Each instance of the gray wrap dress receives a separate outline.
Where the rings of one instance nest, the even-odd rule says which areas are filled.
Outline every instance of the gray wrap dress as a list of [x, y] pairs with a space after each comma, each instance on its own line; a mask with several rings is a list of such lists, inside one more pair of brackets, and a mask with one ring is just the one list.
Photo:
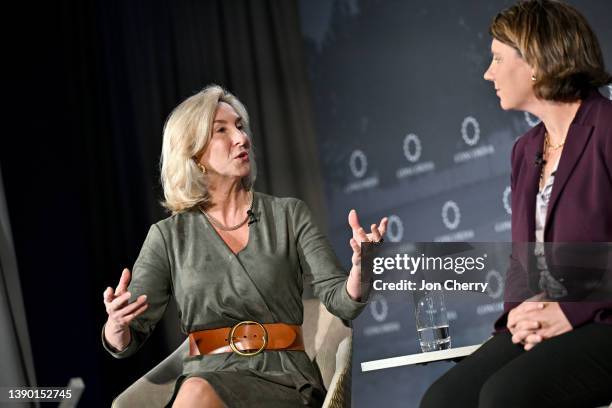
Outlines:
[[[132, 342], [118, 354], [105, 344], [105, 348], [115, 357], [122, 358], [134, 354], [149, 336], [162, 316], [172, 295], [177, 303], [182, 331], [187, 334], [194, 331], [232, 326], [241, 321], [252, 320], [262, 323], [283, 323], [301, 325], [303, 321], [302, 289], [304, 272], [312, 274], [314, 291], [330, 312], [347, 321], [358, 316], [366, 303], [352, 300], [346, 290], [347, 274], [338, 261], [326, 237], [319, 232], [306, 205], [298, 199], [274, 197], [255, 192], [253, 200], [253, 211], [257, 219], [250, 227], [247, 246], [237, 254], [233, 253], [200, 211], [189, 211], [177, 214], [152, 225], [133, 269], [129, 290], [132, 300], [145, 293], [150, 307], [130, 324]], [[184, 378], [196, 376], [206, 379], [228, 407], [268, 407], [321, 406], [325, 392], [318, 373], [304, 351], [265, 351], [253, 357], [245, 357], [232, 353], [186, 357], [183, 366], [183, 375], [177, 379], [177, 387]]]

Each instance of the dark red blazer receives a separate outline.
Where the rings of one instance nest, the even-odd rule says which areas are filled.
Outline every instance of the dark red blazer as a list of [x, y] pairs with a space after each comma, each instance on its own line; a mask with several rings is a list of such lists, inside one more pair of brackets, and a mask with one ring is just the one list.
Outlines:
[[[570, 127], [556, 173], [547, 215], [544, 234], [544, 242], [612, 242], [612, 102], [602, 96], [596, 91], [592, 91], [582, 102]], [[507, 312], [517, 305], [520, 294], [526, 288], [525, 277], [532, 267], [527, 259], [526, 246], [520, 243], [535, 242], [535, 207], [541, 169], [535, 164], [537, 155], [542, 152], [545, 128], [542, 122], [518, 139], [514, 146], [511, 159], [512, 217], [512, 233], [513, 249], [506, 287], [504, 314], [496, 323], [496, 329], [505, 327]], [[560, 302], [560, 306], [574, 328], [591, 321], [612, 324], [612, 299], [599, 302]], [[515, 245], [524, 249], [514, 252]]]

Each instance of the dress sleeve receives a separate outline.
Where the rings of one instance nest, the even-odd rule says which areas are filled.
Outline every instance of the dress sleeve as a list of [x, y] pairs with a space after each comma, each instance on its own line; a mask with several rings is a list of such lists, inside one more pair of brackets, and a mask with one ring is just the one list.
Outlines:
[[102, 342], [105, 349], [116, 358], [123, 358], [132, 355], [139, 349], [149, 336], [164, 313], [172, 292], [171, 283], [171, 275], [166, 246], [162, 233], [157, 225], [152, 225], [149, 231], [139, 255], [132, 270], [132, 278], [127, 290], [131, 293], [130, 303], [135, 301], [140, 295], [147, 294], [148, 309], [130, 323], [131, 340], [128, 346], [123, 350], [118, 352], [108, 345], [104, 337], [104, 327], [102, 331]]
[[[340, 264], [327, 239], [319, 230], [313, 221], [310, 211], [304, 202], [297, 200], [293, 212], [293, 220], [300, 266], [303, 272], [310, 273], [313, 277], [312, 284], [316, 295], [331, 313], [342, 319], [349, 320], [356, 318], [368, 303], [353, 300], [349, 295], [346, 288], [347, 274]], [[362, 298], [367, 298], [366, 292]]]

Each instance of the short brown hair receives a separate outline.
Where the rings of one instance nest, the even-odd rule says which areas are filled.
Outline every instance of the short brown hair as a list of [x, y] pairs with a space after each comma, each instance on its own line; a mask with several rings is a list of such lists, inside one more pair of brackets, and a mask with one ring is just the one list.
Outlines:
[[585, 97], [590, 90], [610, 83], [612, 78], [605, 68], [599, 42], [584, 16], [572, 6], [555, 0], [526, 0], [508, 8], [497, 14], [490, 25], [489, 31], [493, 38], [516, 49], [519, 54], [535, 71], [534, 92], [538, 98], [563, 102], [575, 101]]

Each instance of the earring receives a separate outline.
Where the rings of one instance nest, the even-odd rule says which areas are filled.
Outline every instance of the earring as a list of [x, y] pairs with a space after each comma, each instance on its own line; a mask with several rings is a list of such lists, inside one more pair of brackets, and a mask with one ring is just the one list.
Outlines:
[[200, 169], [203, 175], [204, 173], [204, 176], [207, 172], [207, 170], [205, 166], [201, 163], [199, 163], [198, 166]]
[[532, 75], [531, 78], [531, 80], [535, 82], [537, 78], [536, 79], [535, 75]]

